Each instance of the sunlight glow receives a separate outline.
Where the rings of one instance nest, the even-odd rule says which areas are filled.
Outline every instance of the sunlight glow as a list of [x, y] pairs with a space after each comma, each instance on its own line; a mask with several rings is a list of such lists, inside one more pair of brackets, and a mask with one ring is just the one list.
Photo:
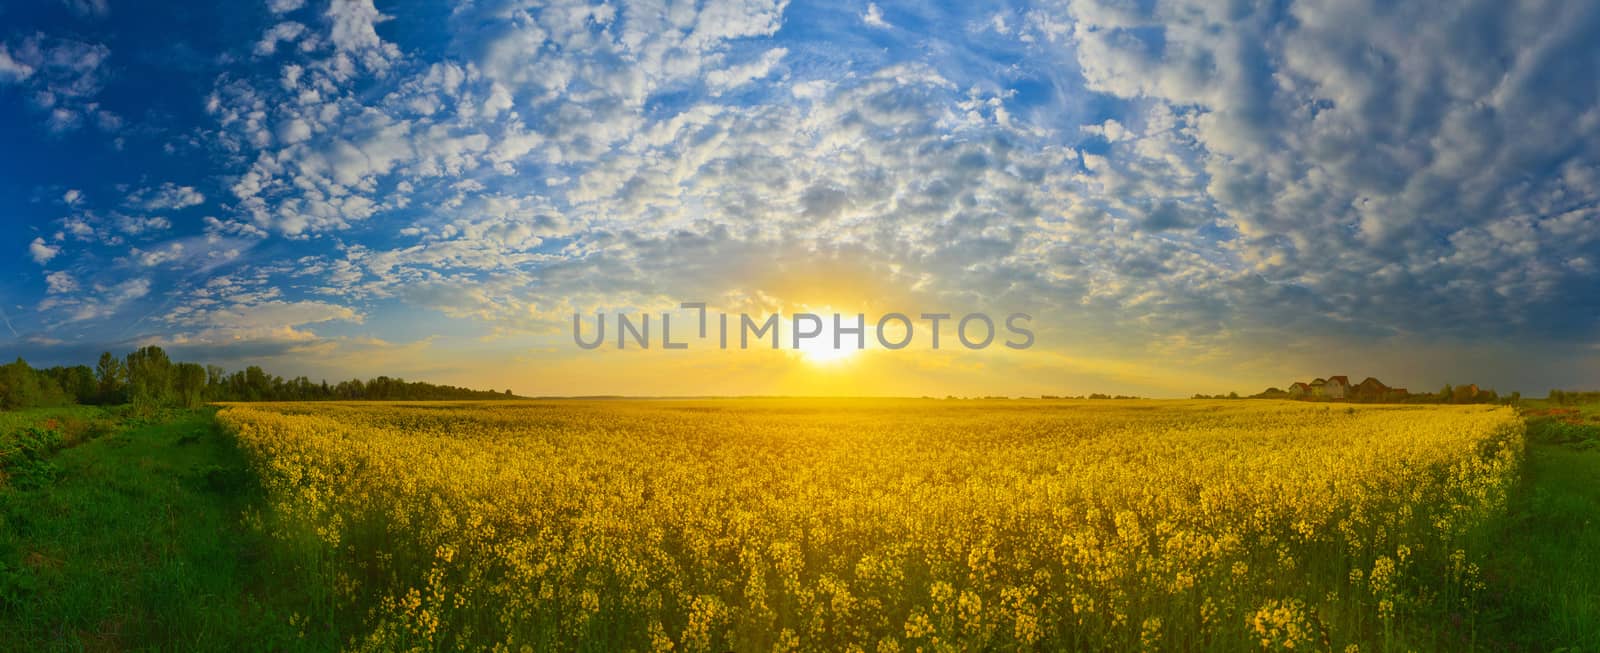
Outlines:
[[[794, 351], [801, 360], [814, 365], [838, 365], [854, 359], [862, 350], [857, 348], [856, 334], [845, 334], [841, 339], [839, 348], [834, 348], [834, 330], [833, 317], [836, 312], [841, 315], [842, 324], [847, 328], [856, 324], [855, 312], [841, 310], [837, 311], [830, 307], [810, 311], [822, 317], [822, 331], [817, 337], [801, 340], [799, 348]], [[869, 324], [865, 337], [869, 343], [872, 337]]]

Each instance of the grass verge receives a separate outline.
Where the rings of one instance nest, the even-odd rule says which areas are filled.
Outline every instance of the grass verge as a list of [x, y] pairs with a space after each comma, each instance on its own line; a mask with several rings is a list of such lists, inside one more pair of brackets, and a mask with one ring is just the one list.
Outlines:
[[1511, 499], [1507, 516], [1492, 535], [1497, 543], [1484, 569], [1492, 593], [1483, 609], [1492, 613], [1502, 632], [1494, 646], [1497, 650], [1532, 651], [1600, 651], [1600, 446], [1600, 427], [1564, 417], [1535, 414], [1529, 418], [1527, 455], [1521, 485]]
[[0, 488], [0, 629], [10, 650], [303, 650], [313, 643], [300, 639], [280, 607], [294, 589], [275, 586], [262, 560], [266, 543], [240, 524], [240, 515], [255, 498], [253, 482], [242, 458], [205, 410], [178, 414], [159, 422], [132, 423], [132, 427], [61, 450], [47, 460], [54, 470], [44, 481]]

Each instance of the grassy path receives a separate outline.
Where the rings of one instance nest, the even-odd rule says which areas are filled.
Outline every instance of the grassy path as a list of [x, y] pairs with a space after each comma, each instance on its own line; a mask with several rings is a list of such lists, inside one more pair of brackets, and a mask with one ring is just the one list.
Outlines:
[[1530, 442], [1522, 484], [1509, 507], [1509, 515], [1493, 535], [1499, 545], [1484, 568], [1491, 593], [1488, 607], [1504, 633], [1495, 648], [1528, 651], [1600, 651], [1600, 450], [1535, 440]]
[[0, 635], [6, 650], [281, 650], [299, 647], [284, 615], [273, 609], [273, 586], [258, 564], [264, 544], [241, 526], [239, 516], [251, 496], [244, 461], [213, 423], [210, 412], [194, 412], [167, 423], [134, 428], [60, 451], [51, 461], [57, 469], [54, 480], [36, 489], [0, 489]]

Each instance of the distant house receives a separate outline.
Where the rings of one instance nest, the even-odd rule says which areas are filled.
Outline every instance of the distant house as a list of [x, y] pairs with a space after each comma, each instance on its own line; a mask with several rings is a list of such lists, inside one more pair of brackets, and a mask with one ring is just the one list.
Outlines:
[[1382, 401], [1387, 398], [1391, 390], [1385, 384], [1373, 377], [1368, 377], [1352, 389], [1352, 398], [1358, 401]]
[[1340, 375], [1330, 377], [1323, 386], [1322, 396], [1329, 399], [1345, 399], [1349, 393], [1351, 387], [1347, 376]]
[[1376, 378], [1368, 377], [1360, 383], [1352, 385], [1348, 376], [1335, 375], [1327, 378], [1317, 378], [1308, 383], [1299, 381], [1293, 382], [1284, 394], [1290, 399], [1311, 400], [1390, 402], [1406, 401], [1408, 394], [1404, 388], [1390, 388]]

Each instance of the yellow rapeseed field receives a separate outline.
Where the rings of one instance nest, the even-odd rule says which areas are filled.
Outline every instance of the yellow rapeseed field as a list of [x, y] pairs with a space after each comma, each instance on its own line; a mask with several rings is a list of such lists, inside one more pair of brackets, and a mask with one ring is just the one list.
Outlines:
[[1502, 510], [1523, 452], [1521, 421], [1505, 408], [1337, 405], [1258, 401], [774, 400], [239, 404], [218, 415], [251, 457], [271, 503], [256, 521], [296, 556], [297, 582], [314, 600], [295, 620], [303, 629], [334, 628], [353, 650], [943, 651], [948, 650], [1385, 650], [1406, 643], [1448, 649], [1471, 640], [1473, 593], [1481, 590], [1473, 530]]

